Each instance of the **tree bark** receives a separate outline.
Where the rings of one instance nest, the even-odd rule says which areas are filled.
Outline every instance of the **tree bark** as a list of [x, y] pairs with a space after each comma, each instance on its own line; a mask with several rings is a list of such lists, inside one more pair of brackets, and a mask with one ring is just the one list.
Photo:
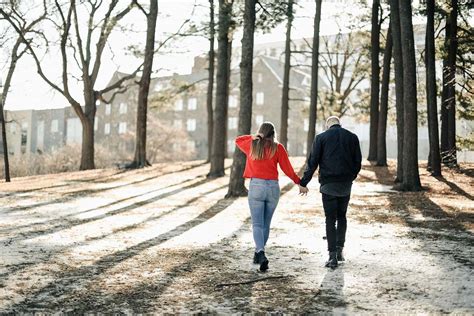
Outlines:
[[451, 0], [451, 10], [446, 18], [445, 45], [446, 56], [443, 60], [443, 82], [442, 99], [441, 118], [442, 122], [441, 135], [441, 152], [443, 163], [449, 166], [457, 166], [456, 147], [456, 107], [455, 90], [456, 80], [455, 76], [456, 72], [457, 38], [457, 20], [458, 4], [457, 0]]
[[11, 182], [10, 174], [10, 170], [8, 152], [8, 142], [6, 132], [6, 127], [4, 107], [6, 103], [7, 95], [10, 88], [11, 82], [18, 60], [23, 53], [19, 57], [18, 52], [19, 47], [22, 42], [21, 38], [18, 38], [12, 49], [11, 54], [11, 58], [10, 63], [4, 85], [0, 87], [3, 89], [0, 92], [0, 118], [2, 133], [2, 138], [4, 157], [4, 164], [5, 182]]
[[288, 0], [287, 13], [287, 26], [285, 44], [285, 53], [284, 72], [282, 94], [281, 118], [281, 122], [279, 140], [281, 144], [285, 147], [287, 147], [288, 137], [288, 124], [289, 102], [289, 89], [291, 53], [291, 32], [293, 17], [293, 0]]
[[145, 50], [142, 76], [139, 82], [139, 87], [137, 111], [136, 136], [135, 153], [134, 160], [131, 167], [138, 168], [142, 168], [151, 164], [147, 161], [146, 152], [147, 128], [147, 120], [148, 98], [150, 85], [151, 75], [153, 68], [154, 51], [156, 27], [158, 10], [158, 0], [150, 0], [150, 7], [149, 11], [146, 15], [147, 21], [147, 28]]
[[309, 112], [309, 122], [307, 140], [306, 151], [308, 157], [311, 152], [312, 146], [315, 136], [316, 132], [317, 110], [318, 83], [319, 49], [319, 42], [320, 24], [321, 18], [322, 0], [315, 0], [316, 10], [315, 12], [314, 23], [313, 39], [312, 46], [312, 55], [311, 78], [310, 103]]
[[397, 169], [395, 182], [402, 182], [403, 176], [403, 149], [404, 145], [403, 141], [404, 137], [404, 118], [403, 99], [404, 95], [403, 72], [403, 66], [401, 44], [401, 31], [400, 26], [399, 5], [398, 0], [390, 0], [390, 24], [392, 29], [393, 47], [394, 70], [396, 102], [396, 114], [397, 136]]
[[[252, 104], [253, 82], [252, 78], [253, 66], [253, 53], [254, 41], [255, 19], [255, 10], [256, 0], [245, 0], [245, 4], [242, 46], [242, 54], [240, 66], [240, 102], [238, 132], [239, 135], [250, 134], [251, 130], [252, 116]], [[226, 197], [246, 196], [248, 192], [244, 184], [243, 174], [246, 162], [246, 156], [240, 150], [236, 149], [233, 155], [233, 162], [231, 170], [228, 193]]]
[[0, 96], [0, 118], [2, 133], [2, 140], [4, 156], [4, 169], [5, 179], [6, 183], [11, 181], [10, 176], [9, 161], [9, 157], [6, 133], [6, 128], [4, 110], [5, 99], [3, 93]]
[[[80, 170], [86, 170], [95, 169], [94, 156], [94, 133], [95, 107], [95, 103], [92, 111], [89, 115], [83, 114], [78, 114], [82, 124], [82, 144], [81, 151]], [[92, 105], [86, 105], [86, 108], [92, 108]]]
[[390, 68], [392, 56], [392, 52], [393, 44], [391, 28], [390, 25], [387, 32], [387, 36], [384, 55], [382, 76], [381, 91], [380, 107], [378, 123], [377, 142], [377, 166], [387, 166], [386, 136], [387, 123], [388, 105], [389, 90], [390, 76]]
[[434, 34], [435, 30], [434, 23], [435, 0], [426, 0], [427, 10], [427, 19], [425, 49], [426, 80], [427, 98], [428, 131], [429, 133], [429, 165], [432, 175], [437, 176], [441, 176], [441, 158], [439, 145], [439, 141], [437, 101], [436, 72], [435, 57], [435, 41]]
[[[227, 47], [228, 57], [228, 74], [229, 74], [227, 79], [228, 81], [227, 86], [228, 88], [226, 92], [226, 99], [225, 103], [228, 107], [229, 101], [230, 90], [231, 64], [233, 39], [229, 39], [229, 42]], [[226, 119], [224, 123], [225, 125], [225, 129], [226, 133], [224, 134], [225, 140], [224, 138], [225, 151], [224, 149], [225, 157], [225, 158], [229, 158], [228, 145], [228, 120]]]
[[421, 186], [418, 167], [418, 156], [417, 151], [418, 147], [417, 114], [417, 98], [416, 75], [416, 66], [412, 15], [411, 0], [400, 0], [399, 4], [401, 35], [403, 68], [404, 72], [403, 76], [404, 88], [404, 126], [405, 130], [404, 135], [404, 144], [403, 179], [401, 189], [407, 191], [417, 191], [421, 190]]
[[215, 56], [214, 46], [215, 36], [214, 8], [214, 0], [209, 0], [210, 10], [210, 20], [209, 29], [210, 27], [209, 41], [208, 66], [208, 76], [207, 99], [207, 111], [208, 145], [208, 154], [207, 161], [210, 162], [211, 158], [212, 150], [213, 128], [213, 88], [214, 84]]
[[371, 19], [372, 23], [371, 36], [371, 85], [370, 108], [370, 129], [369, 148], [368, 161], [374, 161], [377, 159], [377, 134], [379, 111], [379, 102], [380, 68], [379, 62], [380, 44], [380, 33], [379, 14], [380, 0], [374, 0], [372, 6], [372, 15]]
[[232, 6], [233, 2], [226, 0], [219, 0], [218, 42], [217, 63], [216, 88], [216, 98], [215, 113], [213, 131], [213, 136], [212, 151], [210, 165], [210, 171], [207, 178], [213, 178], [225, 176], [224, 169], [227, 127], [228, 109], [227, 98], [228, 100], [229, 80], [229, 53], [228, 49], [229, 43], [229, 31], [231, 20]]

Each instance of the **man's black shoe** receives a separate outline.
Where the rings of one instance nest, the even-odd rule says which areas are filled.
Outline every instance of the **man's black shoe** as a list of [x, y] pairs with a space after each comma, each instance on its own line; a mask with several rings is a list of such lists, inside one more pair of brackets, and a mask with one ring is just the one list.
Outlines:
[[329, 259], [326, 263], [325, 266], [330, 268], [334, 269], [338, 266], [337, 257], [337, 252], [335, 251], [333, 252], [329, 252]]
[[260, 268], [259, 268], [261, 272], [266, 272], [264, 271], [268, 270], [268, 266], [269, 262], [265, 255], [264, 251], [261, 251], [257, 253], [257, 263], [260, 264]]
[[337, 247], [337, 261], [345, 261], [345, 259], [343, 255], [343, 247]]
[[258, 256], [256, 252], [254, 252], [253, 263], [254, 264], [258, 264]]

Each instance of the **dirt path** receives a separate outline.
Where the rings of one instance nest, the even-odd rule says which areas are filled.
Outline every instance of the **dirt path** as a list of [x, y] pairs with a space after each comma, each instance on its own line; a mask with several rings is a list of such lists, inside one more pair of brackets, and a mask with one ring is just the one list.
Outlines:
[[[270, 271], [260, 274], [251, 263], [253, 247], [247, 199], [224, 199], [228, 178], [206, 180], [208, 165], [196, 161], [181, 165], [160, 165], [137, 171], [102, 170], [17, 179], [11, 184], [0, 184], [0, 313], [25, 312], [105, 312], [109, 313], [198, 312], [226, 313], [245, 312], [337, 312], [344, 313], [379, 312], [433, 312], [474, 313], [473, 251], [474, 247], [474, 189], [473, 165], [465, 165], [460, 172], [445, 171], [445, 178], [434, 179], [422, 171], [422, 182], [427, 190], [417, 193], [402, 193], [391, 190], [394, 165], [384, 168], [365, 165], [353, 192], [350, 208], [345, 264], [333, 271], [322, 267], [326, 256], [324, 221], [317, 182], [312, 180], [309, 197], [301, 198], [285, 176], [280, 179], [283, 194], [274, 219], [267, 252], [270, 260]], [[258, 280], [243, 285], [221, 285], [222, 284]], [[294, 159], [294, 164], [301, 167], [303, 159]]]

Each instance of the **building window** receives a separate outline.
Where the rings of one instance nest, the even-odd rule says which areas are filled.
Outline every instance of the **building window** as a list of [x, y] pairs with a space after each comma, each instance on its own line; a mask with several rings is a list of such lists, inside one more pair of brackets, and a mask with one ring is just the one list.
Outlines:
[[77, 118], [69, 118], [71, 119], [67, 119], [66, 128], [67, 126], [66, 143], [66, 144], [70, 145], [71, 144], [76, 144], [81, 142], [82, 140], [82, 126], [80, 120]]
[[178, 129], [182, 129], [182, 120], [174, 120], [173, 125], [174, 128]]
[[175, 152], [180, 150], [180, 144], [178, 143], [173, 143], [172, 146], [174, 152], [175, 150]]
[[43, 150], [44, 144], [44, 121], [39, 121], [37, 127], [37, 149]]
[[127, 104], [125, 103], [120, 103], [119, 109], [119, 113], [122, 114], [128, 113], [127, 112]]
[[195, 98], [189, 98], [188, 101], [188, 110], [196, 110], [197, 108], [197, 99]]
[[110, 104], [106, 104], [105, 110], [105, 114], [108, 115], [112, 114], [111, 113], [111, 106]]
[[58, 127], [58, 121], [59, 120], [55, 119], [51, 121], [51, 132], [54, 133], [58, 132], [59, 128]]
[[127, 129], [127, 123], [125, 122], [120, 122], [119, 125], [119, 131], [118, 129], [119, 134], [123, 134], [126, 133]]
[[182, 111], [183, 109], [183, 100], [181, 99], [179, 99], [175, 101], [175, 111]]
[[277, 51], [276, 48], [271, 48], [270, 51], [270, 56], [275, 57], [277, 55]]
[[237, 129], [237, 123], [238, 125], [237, 117], [229, 117], [228, 120], [228, 129], [233, 130]]
[[196, 142], [192, 140], [188, 140], [187, 143], [187, 150], [190, 151], [194, 151], [196, 146], [195, 143]]
[[110, 135], [110, 123], [106, 123], [104, 127], [104, 134], [108, 135], [109, 133]]
[[187, 131], [195, 131], [196, 129], [196, 119], [188, 119], [187, 122]]
[[229, 98], [229, 107], [232, 108], [236, 108], [238, 104], [238, 101], [236, 96], [232, 95], [230, 95]]
[[14, 122], [12, 122], [10, 126], [10, 131], [12, 134], [16, 134], [16, 123]]
[[[26, 146], [27, 142], [28, 124], [29, 123], [22, 123], [21, 126], [21, 147]], [[24, 153], [24, 150], [23, 151]]]
[[99, 118], [97, 117], [96, 116], [94, 123], [94, 130], [97, 131], [98, 129], [98, 122]]
[[264, 103], [264, 93], [262, 92], [257, 92], [256, 95], [256, 104], [259, 105], [263, 105]]
[[257, 76], [257, 82], [259, 83], [263, 82], [263, 77], [262, 73], [258, 73]]
[[309, 130], [309, 119], [305, 118], [304, 121], [303, 127], [305, 132], [308, 132]]
[[256, 123], [259, 127], [264, 121], [263, 115], [257, 115], [255, 119], [256, 121]]

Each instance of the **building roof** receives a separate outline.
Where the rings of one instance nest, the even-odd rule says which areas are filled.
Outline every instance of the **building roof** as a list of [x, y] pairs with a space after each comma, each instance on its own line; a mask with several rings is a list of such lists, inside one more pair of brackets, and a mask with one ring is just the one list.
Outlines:
[[[290, 70], [290, 88], [297, 89], [307, 88], [310, 84], [311, 80], [311, 75], [309, 72], [302, 69], [297, 69], [293, 67]], [[284, 63], [276, 58], [265, 56], [258, 56], [257, 58], [261, 59], [264, 64], [268, 67], [278, 80], [282, 83], [284, 76]], [[320, 77], [318, 83], [319, 88], [324, 83]]]

